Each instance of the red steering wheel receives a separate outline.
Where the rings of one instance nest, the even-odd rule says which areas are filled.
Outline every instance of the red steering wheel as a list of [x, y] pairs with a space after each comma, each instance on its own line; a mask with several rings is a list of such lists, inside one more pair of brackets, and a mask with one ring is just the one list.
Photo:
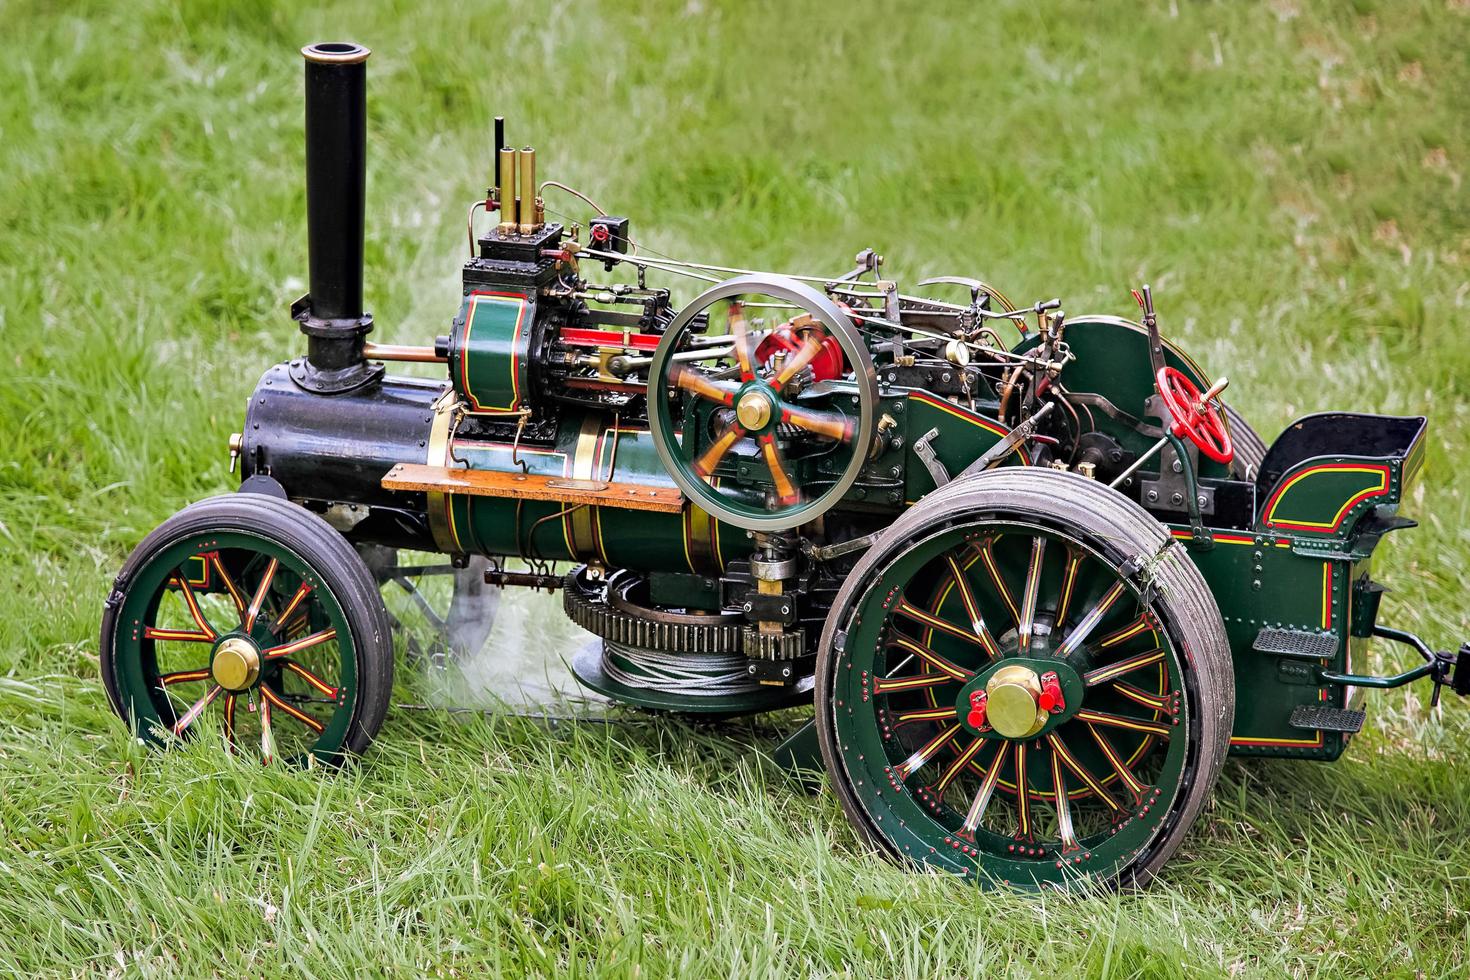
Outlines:
[[1176, 436], [1187, 436], [1207, 458], [1228, 465], [1234, 458], [1234, 450], [1229, 433], [1214, 403], [1215, 389], [1204, 396], [1188, 377], [1173, 367], [1166, 366], [1159, 369], [1156, 379], [1157, 389], [1171, 416], [1171, 433]]

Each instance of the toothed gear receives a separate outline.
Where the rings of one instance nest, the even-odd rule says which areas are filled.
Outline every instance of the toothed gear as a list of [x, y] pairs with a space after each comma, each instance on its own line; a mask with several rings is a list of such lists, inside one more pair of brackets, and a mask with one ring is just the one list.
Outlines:
[[594, 579], [586, 566], [578, 566], [567, 575], [563, 592], [565, 612], [573, 622], [597, 636], [617, 644], [658, 651], [681, 653], [741, 653], [744, 621], [739, 613], [690, 613], [647, 604], [647, 579], [634, 573], [619, 570], [605, 579]]

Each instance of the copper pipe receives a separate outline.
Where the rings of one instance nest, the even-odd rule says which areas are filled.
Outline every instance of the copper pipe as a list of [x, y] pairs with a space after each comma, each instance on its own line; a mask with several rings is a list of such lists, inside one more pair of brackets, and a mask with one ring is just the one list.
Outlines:
[[366, 342], [363, 347], [363, 355], [365, 359], [387, 361], [437, 363], [446, 363], [448, 358], [437, 355], [433, 347], [378, 344]]

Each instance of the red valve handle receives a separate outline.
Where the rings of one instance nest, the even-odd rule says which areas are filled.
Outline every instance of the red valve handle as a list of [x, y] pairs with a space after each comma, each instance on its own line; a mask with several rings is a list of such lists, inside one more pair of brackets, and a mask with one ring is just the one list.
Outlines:
[[1156, 379], [1157, 389], [1171, 417], [1171, 433], [1176, 436], [1187, 436], [1206, 457], [1222, 464], [1228, 464], [1233, 460], [1234, 450], [1229, 433], [1214, 403], [1214, 395], [1223, 384], [1202, 395], [1196, 385], [1185, 375], [1173, 367], [1165, 366], [1159, 370]]
[[970, 694], [971, 709], [968, 714], [966, 719], [969, 726], [978, 731], [986, 731], [989, 727], [986, 721], [986, 709], [988, 698], [987, 692], [983, 690], [976, 690]]
[[1063, 693], [1057, 672], [1047, 672], [1040, 677], [1042, 689], [1038, 704], [1041, 709], [1053, 714], [1060, 713], [1066, 709]]

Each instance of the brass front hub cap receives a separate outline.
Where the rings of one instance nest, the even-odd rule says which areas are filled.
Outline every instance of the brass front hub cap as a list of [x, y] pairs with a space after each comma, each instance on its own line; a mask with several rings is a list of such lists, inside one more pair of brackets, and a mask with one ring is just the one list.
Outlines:
[[249, 688], [260, 677], [261, 659], [259, 649], [248, 639], [237, 636], [226, 639], [216, 648], [211, 665], [211, 671], [217, 683], [227, 691], [240, 691]]
[[770, 399], [758, 391], [752, 390], [745, 393], [739, 400], [736, 406], [736, 413], [741, 426], [748, 430], [756, 430], [764, 428], [771, 420], [772, 408]]
[[987, 701], [986, 718], [992, 728], [999, 734], [1007, 738], [1017, 739], [1029, 737], [1041, 729], [1048, 719], [1048, 713], [1040, 709], [1041, 684], [1039, 676], [1030, 668], [1019, 665], [1008, 665], [995, 672], [986, 684]]

